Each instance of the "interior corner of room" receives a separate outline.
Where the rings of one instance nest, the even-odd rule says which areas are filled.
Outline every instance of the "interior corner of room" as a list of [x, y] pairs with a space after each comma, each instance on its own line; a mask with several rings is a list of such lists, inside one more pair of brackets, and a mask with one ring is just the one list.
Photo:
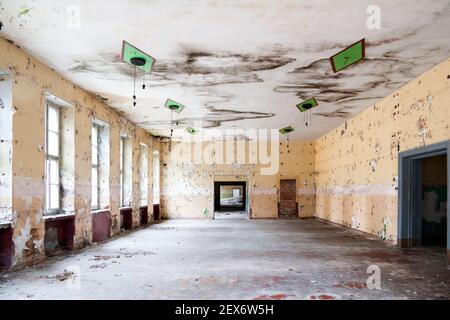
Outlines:
[[[381, 299], [450, 298], [450, 188], [450, 18], [448, 1], [436, 0], [433, 5], [380, 1], [385, 27], [366, 30], [367, 6], [354, 0], [354, 11], [332, 4], [331, 0], [273, 3], [251, 0], [246, 5], [233, 2], [217, 5], [203, 0], [197, 7], [177, 1], [112, 1], [105, 19], [96, 19], [100, 1], [82, 1], [74, 7], [67, 26], [63, 14], [70, 1], [55, 2], [44, 0], [38, 6], [27, 0], [20, 4], [0, 3], [2, 26], [0, 32], [0, 271], [15, 278], [22, 291], [1, 282], [0, 298], [25, 298], [23, 291], [36, 298], [38, 286], [27, 286], [27, 278], [52, 288], [44, 297], [95, 298], [95, 286], [89, 283], [78, 292], [65, 292], [41, 272], [55, 272], [65, 277], [68, 266], [79, 263], [86, 272], [82, 277], [98, 280], [102, 289], [111, 286], [118, 290], [102, 291], [108, 298], [160, 298], [155, 292], [164, 292], [165, 298], [200, 298], [275, 299], [283, 291], [283, 298]], [[370, 290], [366, 287], [367, 267], [382, 266], [383, 290]], [[129, 289], [144, 286], [138, 272], [147, 273], [149, 291]], [[31, 266], [47, 261], [44, 271]], [[324, 297], [313, 290], [324, 287]], [[78, 27], [77, 10], [83, 13]], [[117, 26], [117, 17], [123, 17], [123, 24]]]

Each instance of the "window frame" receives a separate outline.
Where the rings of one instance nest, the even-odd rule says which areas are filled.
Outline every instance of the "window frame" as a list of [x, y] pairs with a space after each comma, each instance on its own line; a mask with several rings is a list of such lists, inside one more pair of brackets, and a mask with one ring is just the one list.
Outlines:
[[[139, 206], [144, 207], [149, 205], [148, 193], [149, 191], [148, 185], [149, 183], [149, 174], [148, 176], [149, 169], [148, 164], [149, 160], [148, 156], [149, 150], [149, 148], [147, 144], [141, 142], [139, 145], [138, 173], [139, 175]], [[145, 168], [145, 173], [146, 179], [144, 179], [144, 186], [142, 183], [141, 178], [142, 174], [144, 171]], [[146, 192], [143, 194], [143, 190], [141, 189], [145, 189]], [[143, 150], [146, 154], [145, 156], [143, 152]], [[144, 196], [144, 198], [141, 197]]]
[[[60, 178], [61, 170], [61, 111], [59, 106], [48, 101], [46, 101], [46, 110], [45, 133], [45, 214], [50, 215], [60, 213], [62, 210], [61, 206], [62, 202], [60, 189], [61, 187], [61, 176]], [[58, 155], [56, 156], [49, 153], [49, 131], [57, 134], [58, 140]], [[58, 117], [57, 122], [57, 132], [49, 130], [49, 110], [50, 108], [56, 111]], [[51, 178], [50, 175], [49, 165], [51, 161], [56, 161], [57, 167], [57, 184], [50, 183]], [[57, 200], [58, 205], [55, 209], [51, 207], [52, 199], [52, 195], [51, 186], [55, 186], [55, 184], [58, 188], [58, 195], [57, 193], [58, 201]]]
[[161, 177], [160, 158], [160, 154], [159, 150], [154, 150], [153, 152], [152, 167], [152, 199], [153, 205], [159, 205], [160, 203], [160, 181]]
[[[100, 131], [102, 126], [94, 121], [93, 120], [91, 129], [91, 210], [100, 210], [100, 177], [99, 173], [100, 163]], [[97, 173], [96, 175], [97, 177], [96, 181], [97, 189], [97, 203], [94, 207], [93, 202], [93, 184], [94, 180], [92, 175], [92, 171], [95, 169]], [[96, 144], [96, 158], [97, 160], [95, 165], [93, 161], [95, 155], [92, 152], [94, 145], [94, 141], [92, 133], [95, 128], [97, 139]]]
[[125, 188], [124, 179], [125, 159], [125, 145], [127, 137], [126, 137], [122, 135], [120, 137], [120, 193], [119, 197], [120, 207], [125, 207], [124, 198], [125, 193], [124, 186]]

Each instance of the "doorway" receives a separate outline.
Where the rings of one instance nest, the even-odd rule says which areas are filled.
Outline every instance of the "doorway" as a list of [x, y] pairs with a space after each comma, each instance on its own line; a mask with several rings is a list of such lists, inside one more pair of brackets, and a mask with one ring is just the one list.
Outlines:
[[421, 246], [431, 246], [446, 247], [447, 229], [447, 171], [447, 155], [439, 155], [419, 160], [422, 174], [420, 211], [421, 215]]
[[214, 219], [247, 219], [246, 206], [246, 181], [218, 181], [214, 183]]
[[449, 195], [449, 163], [450, 141], [399, 153], [399, 210], [398, 239], [400, 247], [434, 247], [446, 249], [448, 258], [450, 258], [450, 240], [448, 236], [450, 228], [449, 217], [450, 211], [448, 199]]
[[298, 208], [296, 198], [296, 179], [281, 179], [280, 182], [280, 198], [278, 206], [278, 218], [298, 218]]

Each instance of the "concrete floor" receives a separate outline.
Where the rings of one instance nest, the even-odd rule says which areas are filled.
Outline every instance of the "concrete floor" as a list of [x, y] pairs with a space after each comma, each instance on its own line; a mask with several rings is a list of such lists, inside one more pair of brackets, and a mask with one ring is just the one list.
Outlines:
[[222, 211], [220, 212], [215, 212], [214, 219], [217, 220], [225, 220], [230, 219], [234, 220], [239, 219], [243, 220], [248, 219], [248, 215], [247, 212], [243, 211]]
[[[392, 247], [381, 241], [370, 239], [351, 230], [311, 219], [307, 220], [229, 220], [211, 221], [177, 220], [163, 222], [73, 254], [48, 259], [43, 265], [17, 272], [0, 275], [0, 299], [416, 299], [420, 298], [433, 299], [450, 299], [450, 272], [447, 268], [444, 249], [424, 249], [402, 250]], [[367, 268], [374, 263], [381, 268], [381, 290], [370, 290], [366, 288]]]

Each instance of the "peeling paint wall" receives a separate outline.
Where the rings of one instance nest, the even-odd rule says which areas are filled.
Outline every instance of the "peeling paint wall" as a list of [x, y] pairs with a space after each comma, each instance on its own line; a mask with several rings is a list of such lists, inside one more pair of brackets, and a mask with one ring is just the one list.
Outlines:
[[299, 217], [305, 218], [314, 216], [315, 212], [315, 195], [316, 191], [315, 186], [315, 159], [314, 142], [308, 142], [290, 141], [287, 148], [287, 143], [284, 141], [280, 147], [280, 173], [277, 179], [277, 188], [279, 191], [279, 179], [296, 179], [297, 198]]
[[246, 157], [242, 162], [237, 159], [236, 152], [243, 141], [237, 141], [234, 150], [234, 161], [229, 164], [224, 164], [227, 157], [227, 144], [219, 142], [213, 143], [203, 143], [203, 149], [210, 151], [213, 158], [206, 163], [195, 162], [202, 154], [194, 147], [182, 142], [172, 142], [170, 150], [168, 142], [161, 143], [161, 208], [162, 216], [166, 218], [212, 218], [214, 207], [214, 181], [247, 181], [247, 190], [249, 197], [249, 206], [251, 218], [278, 218], [279, 180], [285, 177], [297, 178], [297, 200], [300, 206], [299, 215], [303, 217], [313, 216], [315, 204], [314, 197], [314, 146], [313, 142], [295, 141], [290, 143], [290, 153], [285, 152], [283, 143], [280, 148], [280, 154], [275, 158], [280, 165], [279, 171], [271, 175], [262, 175], [260, 169], [268, 165], [254, 164], [249, 158], [249, 148], [254, 151], [248, 142], [244, 145]]
[[73, 196], [73, 209], [75, 216], [75, 246], [80, 247], [91, 242], [92, 238], [91, 191], [91, 131], [92, 121], [96, 119], [109, 125], [109, 142], [110, 157], [104, 160], [110, 164], [109, 177], [105, 178], [109, 184], [109, 199], [102, 199], [102, 205], [110, 210], [112, 219], [111, 235], [120, 232], [119, 195], [120, 186], [119, 153], [120, 134], [124, 133], [130, 136], [133, 145], [132, 164], [133, 169], [132, 182], [133, 186], [132, 195], [133, 219], [135, 225], [139, 225], [139, 184], [138, 167], [139, 143], [145, 143], [152, 151], [154, 138], [104, 103], [94, 95], [87, 92], [62, 77], [58, 73], [32, 57], [10, 42], [0, 38], [0, 70], [10, 73], [13, 81], [12, 90], [12, 103], [4, 102], [6, 109], [2, 109], [2, 117], [9, 109], [12, 114], [12, 181], [11, 224], [14, 229], [13, 238], [15, 249], [14, 265], [23, 264], [43, 257], [44, 251], [45, 157], [45, 110], [46, 92], [51, 94], [74, 106], [73, 115], [73, 143], [74, 149], [73, 176], [66, 179], [74, 179]]
[[367, 232], [378, 236], [383, 239], [395, 240], [397, 236], [397, 213], [398, 157], [399, 152], [443, 141], [450, 139], [450, 60], [446, 60], [380, 101], [371, 108], [364, 111], [333, 131], [318, 139], [315, 144], [317, 178], [316, 215], [321, 218]]
[[0, 224], [10, 222], [12, 218], [12, 203], [11, 199], [12, 191], [12, 187], [11, 183], [12, 179], [12, 164], [11, 160], [12, 144], [12, 111], [13, 113], [12, 104], [12, 81], [10, 75], [0, 70], [0, 156]]

